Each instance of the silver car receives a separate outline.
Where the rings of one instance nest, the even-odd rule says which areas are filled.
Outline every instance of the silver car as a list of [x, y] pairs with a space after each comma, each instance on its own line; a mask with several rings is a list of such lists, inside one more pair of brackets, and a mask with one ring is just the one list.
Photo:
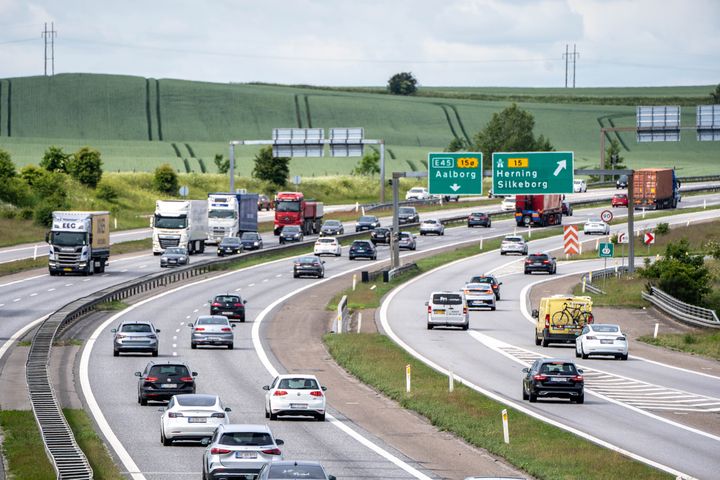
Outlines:
[[464, 290], [468, 309], [478, 309], [484, 307], [490, 308], [492, 311], [496, 310], [496, 297], [491, 285], [488, 283], [469, 283], [465, 285]]
[[585, 235], [594, 234], [609, 235], [610, 231], [610, 227], [607, 223], [602, 220], [598, 218], [589, 218], [584, 225], [583, 231]]
[[283, 454], [278, 447], [284, 444], [283, 440], [275, 439], [268, 425], [238, 424], [218, 425], [211, 439], [204, 439], [203, 444], [207, 445], [203, 455], [203, 479], [212, 480], [217, 480], [225, 478], [244, 478], [248, 476], [254, 476], [268, 463], [283, 460]]
[[188, 265], [190, 261], [188, 252], [186, 248], [182, 247], [168, 247], [160, 258], [160, 267], [168, 267], [184, 265]]
[[509, 253], [524, 255], [528, 255], [528, 246], [523, 237], [521, 236], [507, 236], [502, 240], [500, 250], [501, 255], [505, 255]]
[[158, 337], [160, 330], [155, 328], [151, 322], [137, 321], [127, 322], [122, 322], [116, 329], [112, 329], [113, 337], [113, 355], [118, 357], [121, 352], [150, 352], [154, 357], [158, 356], [158, 350], [159, 346]]
[[433, 219], [429, 219], [422, 222], [419, 229], [420, 235], [434, 234], [439, 235], [444, 235], [444, 226], [439, 220]]
[[195, 323], [189, 323], [188, 327], [192, 328], [191, 339], [191, 348], [194, 349], [199, 345], [214, 345], [227, 346], [228, 349], [233, 349], [234, 345], [234, 336], [233, 329], [236, 325], [231, 323], [227, 317], [219, 315], [211, 315], [209, 316], [199, 316]]

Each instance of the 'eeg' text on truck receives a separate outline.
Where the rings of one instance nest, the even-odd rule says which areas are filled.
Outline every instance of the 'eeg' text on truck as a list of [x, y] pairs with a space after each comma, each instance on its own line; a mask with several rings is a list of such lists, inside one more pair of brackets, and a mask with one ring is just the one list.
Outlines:
[[156, 208], [150, 224], [153, 228], [152, 239], [153, 255], [160, 255], [167, 247], [182, 247], [187, 248], [188, 254], [203, 253], [208, 229], [208, 217], [207, 200], [156, 200]]
[[50, 276], [75, 272], [87, 275], [104, 272], [110, 255], [110, 235], [109, 212], [105, 211], [91, 212], [56, 211], [52, 213], [53, 218], [51, 231], [45, 237], [50, 246], [48, 265]]
[[208, 198], [208, 239], [206, 243], [218, 244], [226, 237], [240, 237], [245, 232], [258, 232], [258, 194], [252, 193], [209, 193]]
[[287, 225], [295, 225], [300, 226], [305, 236], [314, 233], [319, 233], [321, 227], [323, 216], [323, 203], [314, 201], [306, 201], [302, 192], [280, 192], [276, 195], [275, 206], [274, 235], [279, 235], [283, 227]]

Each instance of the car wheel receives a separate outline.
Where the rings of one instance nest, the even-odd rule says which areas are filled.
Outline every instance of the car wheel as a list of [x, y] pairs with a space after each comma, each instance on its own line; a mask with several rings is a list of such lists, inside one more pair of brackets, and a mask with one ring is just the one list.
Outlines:
[[171, 439], [167, 439], [162, 431], [161, 432], [161, 443], [165, 446], [170, 446], [172, 445], [172, 441]]
[[433, 329], [433, 325], [429, 323], [427, 325], [427, 330], [431, 330]]
[[537, 402], [537, 395], [536, 395], [531, 392], [528, 394], [528, 398], [529, 402], [533, 403]]
[[141, 395], [139, 399], [139, 401], [140, 405], [145, 406], [146, 406], [148, 401], [147, 398], [146, 398]]
[[620, 356], [620, 359], [624, 361], [628, 360], [628, 354], [624, 354]]
[[192, 343], [191, 341], [191, 349], [195, 349], [197, 348], [197, 344], [196, 343]]
[[467, 331], [469, 327], [469, 323], [467, 323], [462, 326], [462, 330]]
[[273, 421], [277, 420], [278, 417], [277, 414], [275, 414], [271, 412], [270, 414], [269, 412], [269, 418], [272, 422]]
[[530, 274], [530, 271], [526, 270], [524, 272], [525, 275]]
[[496, 311], [496, 307], [494, 305], [492, 308], [491, 306], [491, 311]]
[[581, 394], [577, 397], [576, 402], [578, 404], [583, 404], [584, 402], [584, 394], [585, 393]]
[[496, 295], [496, 300], [499, 301], [501, 300], [501, 298], [499, 294]]
[[372, 257], [372, 260], [377, 260], [377, 255], [376, 255]]
[[157, 357], [158, 355], [158, 350], [154, 350], [152, 353], [152, 355], [153, 357]]
[[119, 351], [115, 350], [113, 350], [113, 356], [117, 357], [118, 355], [119, 357]]
[[234, 344], [232, 343], [228, 345], [228, 349], [231, 350], [235, 349], [234, 348]]
[[270, 416], [269, 411], [268, 413], [267, 409], [265, 409], [265, 418], [269, 418]]
[[506, 252], [501, 251], [500, 254], [502, 255], [506, 255]]
[[542, 347], [548, 347], [549, 343], [548, 339], [547, 338], [543, 336], [541, 343]]
[[583, 348], [581, 344], [581, 358], [584, 359], [588, 359], [589, 357], [589, 355], [585, 353]]
[[579, 351], [576, 346], [575, 353], [575, 357], [580, 359], [581, 355]]
[[316, 420], [322, 422], [326, 421], [325, 420], [325, 413], [320, 414], [316, 415]]
[[522, 399], [524, 400], [528, 400], [528, 395], [525, 389], [524, 385], [523, 384], [522, 393]]
[[535, 335], [535, 345], [538, 346], [541, 344], [541, 339]]
[[355, 259], [354, 258], [353, 256], [349, 256], [349, 260], [351, 261]]

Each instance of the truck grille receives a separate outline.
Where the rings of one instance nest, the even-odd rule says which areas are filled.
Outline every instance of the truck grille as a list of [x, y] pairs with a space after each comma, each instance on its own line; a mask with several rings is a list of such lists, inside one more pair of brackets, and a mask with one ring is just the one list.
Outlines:
[[58, 252], [57, 257], [60, 264], [75, 264], [80, 261], [81, 253], [66, 253]]
[[161, 248], [165, 249], [171, 247], [177, 247], [179, 244], [179, 238], [159, 238], [159, 241]]

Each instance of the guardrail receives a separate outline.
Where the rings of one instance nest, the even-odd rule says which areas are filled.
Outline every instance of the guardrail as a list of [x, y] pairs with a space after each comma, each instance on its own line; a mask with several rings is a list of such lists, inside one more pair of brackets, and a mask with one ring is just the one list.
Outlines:
[[603, 290], [593, 284], [593, 280], [616, 277], [620, 276], [628, 272], [628, 266], [615, 266], [610, 268], [595, 270], [591, 271], [582, 275], [581, 278], [584, 289], [596, 294], [606, 294]]
[[642, 292], [642, 298], [648, 301], [675, 319], [681, 321], [697, 326], [716, 328], [720, 328], [720, 320], [714, 310], [704, 308], [685, 303], [654, 287], [650, 287], [650, 292]]
[[392, 280], [396, 277], [406, 272], [418, 269], [416, 262], [410, 262], [395, 268], [384, 271], [383, 276], [383, 281], [388, 282]]

